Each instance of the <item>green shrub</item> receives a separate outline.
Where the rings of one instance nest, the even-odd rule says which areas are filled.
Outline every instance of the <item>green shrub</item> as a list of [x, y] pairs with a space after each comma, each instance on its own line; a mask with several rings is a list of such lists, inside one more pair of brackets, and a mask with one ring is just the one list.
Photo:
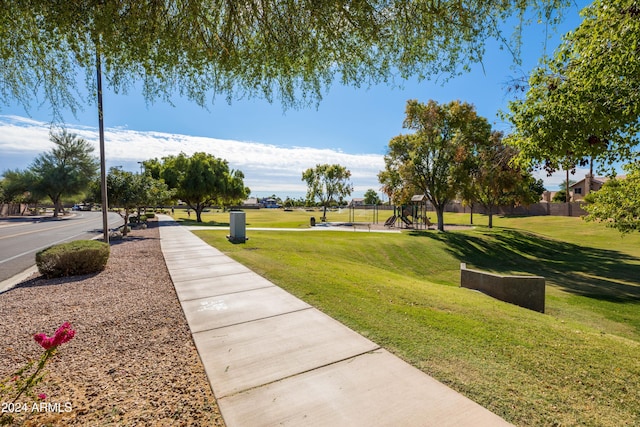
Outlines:
[[145, 214], [147, 218], [148, 219], [153, 218], [155, 217], [155, 213], [153, 212], [147, 211]]
[[47, 278], [71, 276], [98, 272], [104, 269], [108, 260], [110, 252], [109, 245], [103, 242], [92, 240], [79, 240], [71, 242], [55, 245], [38, 252], [36, 255], [36, 264], [40, 273]]

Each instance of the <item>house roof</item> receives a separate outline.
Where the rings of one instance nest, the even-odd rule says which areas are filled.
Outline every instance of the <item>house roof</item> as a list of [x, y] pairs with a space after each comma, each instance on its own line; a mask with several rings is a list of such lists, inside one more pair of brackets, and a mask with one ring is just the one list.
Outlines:
[[[593, 177], [591, 182], [602, 184], [609, 180], [609, 177]], [[569, 186], [569, 188], [574, 188], [580, 186], [585, 182], [586, 178], [586, 177], [581, 180]]]

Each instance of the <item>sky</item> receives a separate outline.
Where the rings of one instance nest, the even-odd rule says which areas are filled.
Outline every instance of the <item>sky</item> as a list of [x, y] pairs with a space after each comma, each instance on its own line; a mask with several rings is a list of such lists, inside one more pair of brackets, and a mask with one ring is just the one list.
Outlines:
[[[160, 102], [148, 106], [141, 93], [132, 89], [127, 96], [104, 90], [105, 147], [107, 167], [122, 166], [124, 170], [138, 171], [143, 160], [177, 154], [204, 151], [227, 160], [231, 168], [241, 170], [253, 196], [264, 197], [273, 194], [283, 197], [303, 197], [307, 188], [301, 179], [302, 171], [321, 163], [339, 163], [352, 171], [353, 197], [361, 197], [367, 189], [380, 190], [377, 175], [384, 167], [383, 157], [392, 137], [407, 132], [402, 126], [406, 101], [413, 98], [423, 102], [433, 99], [440, 103], [458, 100], [474, 104], [479, 114], [487, 118], [495, 130], [509, 131], [509, 124], [501, 121], [497, 115], [500, 110], [506, 111], [511, 95], [508, 91], [509, 83], [525, 75], [534, 67], [545, 52], [550, 55], [560, 41], [560, 36], [579, 25], [578, 6], [572, 6], [566, 13], [564, 21], [549, 39], [545, 38], [546, 26], [542, 23], [532, 24], [523, 32], [522, 65], [516, 66], [510, 53], [493, 42], [487, 44], [484, 62], [472, 67], [472, 71], [446, 81], [441, 75], [429, 81], [410, 80], [401, 82], [401, 87], [384, 84], [360, 88], [346, 87], [336, 83], [329, 88], [319, 105], [297, 110], [284, 110], [276, 100], [272, 104], [260, 99], [234, 100], [230, 105], [221, 97], [205, 109], [185, 99], [177, 97], [172, 100], [174, 106]], [[46, 105], [26, 111], [20, 105], [0, 105], [0, 174], [9, 169], [25, 169], [37, 155], [52, 148], [49, 132], [52, 117]], [[93, 105], [88, 105], [74, 117], [70, 112], [64, 114], [66, 129], [94, 144], [98, 153], [97, 108]], [[557, 190], [565, 175], [562, 171], [549, 177], [543, 172], [535, 172], [536, 176], [543, 179], [548, 190]], [[578, 170], [574, 177], [581, 180], [587, 170]]]

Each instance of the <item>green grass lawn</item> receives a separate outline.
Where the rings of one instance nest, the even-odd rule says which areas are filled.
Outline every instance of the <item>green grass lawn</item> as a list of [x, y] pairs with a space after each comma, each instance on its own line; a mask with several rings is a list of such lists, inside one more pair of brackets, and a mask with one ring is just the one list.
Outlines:
[[[575, 218], [549, 217], [494, 218], [495, 229], [488, 229], [486, 216], [474, 215], [475, 229], [445, 232], [426, 231], [397, 234], [334, 232], [250, 231], [247, 244], [233, 245], [224, 238], [227, 229], [195, 232], [203, 239], [295, 295], [313, 305], [446, 384], [517, 425], [581, 425], [604, 426], [640, 425], [640, 234], [621, 237], [616, 231]], [[547, 278], [546, 315], [492, 299], [480, 293], [459, 287], [459, 262], [465, 262], [471, 267], [498, 272], [542, 275]], [[247, 211], [248, 226], [306, 227], [310, 216], [320, 217], [318, 212], [259, 211]], [[470, 215], [445, 214], [446, 223], [467, 223]], [[208, 222], [228, 223], [228, 214], [211, 213]], [[332, 212], [328, 221], [346, 220], [336, 218]]]
[[[245, 210], [246, 215], [247, 227], [293, 228], [308, 228], [310, 224], [310, 218], [314, 217], [319, 224], [322, 213], [322, 209], [313, 209], [309, 210], [296, 208], [289, 212], [278, 209], [249, 209]], [[192, 211], [189, 217], [185, 209], [179, 209], [175, 211], [174, 218], [185, 225], [229, 226], [229, 213], [221, 210], [212, 209], [202, 214], [202, 223], [198, 224], [195, 220], [195, 213]], [[348, 209], [341, 209], [327, 212], [327, 222], [346, 222], [351, 221], [359, 223], [374, 222], [374, 212], [370, 210], [356, 210], [351, 218]], [[389, 216], [393, 215], [393, 211], [378, 210], [378, 220], [382, 225]]]

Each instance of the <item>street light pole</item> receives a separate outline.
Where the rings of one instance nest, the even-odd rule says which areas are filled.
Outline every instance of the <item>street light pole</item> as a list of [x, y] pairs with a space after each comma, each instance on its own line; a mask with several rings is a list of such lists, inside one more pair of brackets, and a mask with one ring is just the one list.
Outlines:
[[99, 131], [100, 160], [101, 176], [101, 195], [102, 211], [103, 233], [103, 241], [108, 244], [109, 243], [108, 220], [108, 204], [107, 189], [106, 174], [105, 153], [104, 132], [103, 113], [102, 90], [102, 84], [101, 61], [99, 48], [96, 48], [97, 89], [98, 105]]

